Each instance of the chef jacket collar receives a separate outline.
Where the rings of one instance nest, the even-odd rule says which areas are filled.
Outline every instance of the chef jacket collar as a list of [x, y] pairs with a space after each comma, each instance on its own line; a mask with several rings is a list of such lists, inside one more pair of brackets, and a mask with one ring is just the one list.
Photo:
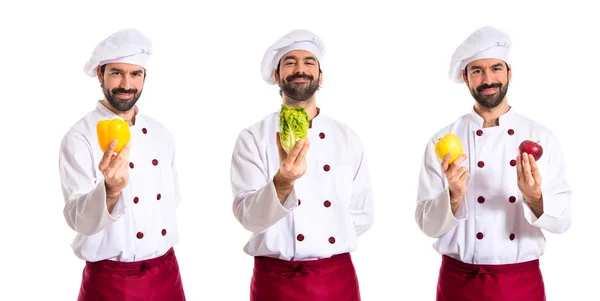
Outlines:
[[318, 125], [320, 114], [321, 116], [321, 109], [318, 107], [316, 107], [317, 113], [315, 117], [309, 121], [309, 129], [314, 127], [315, 125], [315, 121]]
[[[505, 127], [514, 124], [516, 113], [514, 112], [514, 108], [511, 106], [507, 112], [499, 117], [499, 123], [498, 121], [499, 126]], [[470, 120], [478, 126], [476, 127], [478, 127], [482, 128], [484, 123], [484, 119], [475, 111], [474, 106], [471, 108], [471, 112], [468, 115]]]
[[[123, 118], [116, 114], [104, 105], [100, 99], [97, 103], [96, 109], [100, 114], [109, 119], [113, 119], [118, 118], [116, 119], [124, 120]], [[137, 117], [139, 110], [137, 106], [137, 104], [134, 108], [135, 112], [135, 116]]]

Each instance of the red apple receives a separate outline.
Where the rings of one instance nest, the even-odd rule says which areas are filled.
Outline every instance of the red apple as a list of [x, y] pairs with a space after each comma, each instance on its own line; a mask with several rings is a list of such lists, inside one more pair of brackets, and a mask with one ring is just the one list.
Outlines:
[[532, 155], [533, 155], [536, 162], [541, 157], [543, 153], [543, 149], [542, 146], [537, 143], [530, 140], [525, 140], [520, 144], [519, 149], [520, 154], [525, 153]]

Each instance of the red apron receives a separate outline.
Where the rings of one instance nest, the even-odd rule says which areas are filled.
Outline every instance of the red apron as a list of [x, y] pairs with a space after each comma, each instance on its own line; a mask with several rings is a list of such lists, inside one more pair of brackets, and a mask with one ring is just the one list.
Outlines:
[[266, 257], [255, 257], [255, 262], [251, 284], [250, 295], [250, 301], [333, 301], [361, 301], [360, 296], [358, 280], [350, 254], [346, 253], [329, 258], [309, 261], [287, 261]]
[[160, 257], [148, 260], [136, 262], [121, 262], [106, 260], [95, 262], [87, 262], [83, 272], [83, 276], [78, 301], [186, 301], [176, 257], [172, 247], [167, 253]]
[[545, 288], [539, 264], [539, 260], [535, 260], [521, 263], [500, 265], [477, 265], [465, 263], [444, 255], [442, 259], [437, 288], [437, 301], [508, 301], [546, 301]]

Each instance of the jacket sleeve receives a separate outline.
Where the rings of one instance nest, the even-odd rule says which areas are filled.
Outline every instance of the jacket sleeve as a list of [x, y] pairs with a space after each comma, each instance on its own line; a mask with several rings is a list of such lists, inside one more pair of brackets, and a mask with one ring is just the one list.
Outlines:
[[422, 232], [426, 235], [433, 238], [439, 238], [451, 230], [460, 222], [468, 219], [468, 210], [466, 200], [466, 196], [460, 203], [457, 211], [454, 215], [451, 209], [448, 182], [442, 169], [441, 162], [435, 154], [435, 138], [432, 138], [427, 145], [423, 157], [420, 171], [418, 184], [417, 203], [415, 217], [417, 224]]
[[354, 160], [357, 168], [353, 180], [352, 192], [350, 208], [350, 212], [357, 236], [360, 236], [372, 227], [374, 220], [374, 215], [373, 196], [371, 179], [363, 144], [359, 137], [354, 132], [350, 132], [353, 138], [354, 136], [352, 148], [357, 151], [354, 156]]
[[103, 174], [97, 174], [92, 155], [93, 153], [90, 145], [83, 135], [69, 131], [61, 142], [59, 154], [59, 169], [61, 185], [65, 204], [63, 211], [64, 217], [70, 228], [82, 235], [91, 236], [101, 231], [119, 219], [124, 214], [126, 209], [121, 195], [112, 212], [108, 211], [106, 200], [106, 189]]
[[181, 191], [178, 171], [177, 158], [177, 144], [175, 139], [171, 132], [167, 130], [167, 134], [171, 141], [171, 152], [172, 156], [171, 167], [173, 173], [173, 177], [174, 197], [176, 206], [180, 205], [182, 197], [181, 196]]
[[287, 216], [293, 209], [297, 207], [297, 199], [294, 187], [283, 205], [280, 202], [272, 178], [269, 178], [266, 164], [261, 158], [259, 146], [255, 138], [248, 130], [244, 130], [238, 137], [234, 147], [231, 162], [230, 177], [233, 193], [233, 212], [236, 218], [244, 228], [256, 234], [263, 232], [283, 218]]
[[566, 232], [571, 226], [572, 213], [571, 200], [572, 192], [566, 177], [566, 170], [564, 157], [560, 145], [555, 137], [552, 133], [548, 136], [549, 144], [543, 156], [548, 156], [547, 170], [542, 175], [542, 185], [543, 213], [538, 219], [527, 203], [523, 199], [522, 203], [526, 220], [531, 224], [547, 231], [558, 234]]

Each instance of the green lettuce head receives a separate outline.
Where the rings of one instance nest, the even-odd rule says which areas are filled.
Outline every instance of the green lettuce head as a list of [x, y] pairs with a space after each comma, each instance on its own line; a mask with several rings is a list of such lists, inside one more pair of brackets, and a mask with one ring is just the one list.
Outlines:
[[309, 119], [306, 110], [302, 107], [291, 108], [283, 104], [280, 113], [280, 141], [283, 148], [288, 155], [299, 140], [306, 138], [309, 126]]

